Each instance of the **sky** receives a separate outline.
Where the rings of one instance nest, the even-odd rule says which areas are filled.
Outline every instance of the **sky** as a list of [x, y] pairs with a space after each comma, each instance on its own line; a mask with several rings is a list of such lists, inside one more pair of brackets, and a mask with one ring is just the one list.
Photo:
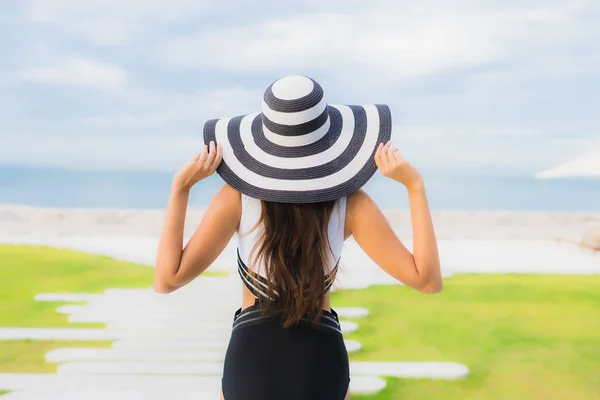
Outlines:
[[330, 104], [388, 104], [393, 111], [393, 141], [407, 160], [423, 170], [449, 173], [528, 176], [579, 159], [600, 158], [600, 89], [600, 2], [593, 0], [494, 0], [278, 1], [264, 0], [260, 2], [199, 0], [17, 0], [0, 2], [0, 164], [104, 170], [171, 170], [185, 163], [200, 149], [204, 120], [259, 111], [262, 92], [272, 81], [289, 74], [308, 75], [320, 83]]

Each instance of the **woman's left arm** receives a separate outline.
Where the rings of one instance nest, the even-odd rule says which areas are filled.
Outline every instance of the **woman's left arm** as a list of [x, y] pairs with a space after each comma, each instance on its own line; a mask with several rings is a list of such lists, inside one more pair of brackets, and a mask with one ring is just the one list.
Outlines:
[[223, 250], [236, 231], [241, 213], [241, 197], [238, 191], [225, 184], [215, 197], [206, 211], [200, 224], [187, 245], [183, 248], [184, 225], [190, 190], [193, 185], [213, 173], [221, 160], [221, 151], [211, 144], [210, 151], [206, 147], [203, 153], [199, 154], [187, 165], [179, 171], [174, 178], [157, 253], [153, 287], [156, 292], [163, 293], [169, 293], [187, 284], [208, 268]]

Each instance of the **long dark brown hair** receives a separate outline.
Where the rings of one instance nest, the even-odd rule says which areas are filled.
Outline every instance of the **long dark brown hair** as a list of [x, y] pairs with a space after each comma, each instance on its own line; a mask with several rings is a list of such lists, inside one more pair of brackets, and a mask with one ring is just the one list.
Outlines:
[[[325, 268], [330, 261], [329, 255], [333, 253], [328, 236], [328, 228], [335, 201], [304, 204], [292, 204], [261, 201], [261, 215], [253, 230], [262, 223], [263, 228], [251, 253], [251, 261], [264, 263], [268, 285], [266, 293], [271, 299], [267, 301], [259, 296], [261, 307], [265, 315], [280, 314], [285, 328], [296, 324], [305, 314], [315, 321], [321, 316], [325, 289]], [[335, 279], [334, 275], [329, 279]]]

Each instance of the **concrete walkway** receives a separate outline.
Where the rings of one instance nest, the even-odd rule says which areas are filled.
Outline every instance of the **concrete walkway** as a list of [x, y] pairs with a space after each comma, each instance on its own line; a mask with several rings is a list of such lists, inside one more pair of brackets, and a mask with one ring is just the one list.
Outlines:
[[[166, 295], [157, 294], [150, 289], [110, 289], [101, 294], [69, 293], [43, 293], [35, 297], [36, 301], [87, 302], [83, 305], [60, 305], [56, 311], [66, 314], [70, 322], [100, 322], [108, 324], [105, 329], [73, 328], [0, 328], [0, 339], [69, 340], [114, 340], [112, 348], [68, 348], [52, 350], [46, 354], [46, 361], [58, 364], [56, 374], [0, 374], [0, 390], [11, 390], [2, 400], [21, 400], [42, 399], [46, 400], [95, 399], [127, 400], [140, 399], [218, 399], [224, 357], [230, 333], [233, 314], [241, 303], [241, 282], [235, 274], [228, 277], [202, 277], [176, 292]], [[410, 362], [351, 362], [351, 393], [374, 394], [385, 387], [384, 376], [411, 378], [460, 379], [468, 376], [468, 368], [464, 365], [448, 362], [418, 363]], [[360, 318], [368, 318], [368, 310], [358, 307], [337, 308], [344, 334], [360, 329]], [[360, 343], [346, 339], [347, 350], [351, 353], [360, 350]]]

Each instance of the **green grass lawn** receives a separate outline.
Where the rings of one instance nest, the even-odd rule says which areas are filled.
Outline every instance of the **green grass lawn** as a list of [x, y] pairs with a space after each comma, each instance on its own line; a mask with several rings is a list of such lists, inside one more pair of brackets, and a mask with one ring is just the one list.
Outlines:
[[[47, 292], [69, 292], [100, 293], [109, 288], [148, 288], [152, 285], [153, 269], [148, 266], [116, 260], [110, 257], [42, 246], [28, 246], [0, 245], [0, 327], [61, 327], [102, 328], [106, 324], [96, 323], [68, 323], [67, 315], [57, 313], [56, 308], [63, 304], [76, 304], [78, 303], [40, 302], [33, 300], [36, 294]], [[39, 373], [56, 372], [56, 364], [45, 363], [45, 354], [53, 349], [67, 347], [110, 347], [111, 341], [36, 341], [29, 340], [7, 341], [0, 340], [0, 372]]]
[[362, 351], [351, 356], [351, 360], [404, 361], [452, 361], [467, 364], [471, 373], [467, 379], [459, 381], [389, 379], [387, 388], [375, 396], [353, 396], [360, 399], [479, 400], [503, 399], [586, 400], [600, 399], [600, 276], [512, 275], [466, 275], [456, 276], [446, 281], [444, 291], [436, 295], [424, 295], [401, 286], [377, 286], [364, 290], [348, 290], [331, 295], [334, 306], [360, 306], [368, 308], [372, 312], [367, 319], [357, 319], [360, 328], [347, 338], [359, 340], [363, 345]]
[[[67, 322], [67, 316], [56, 312], [57, 307], [65, 303], [34, 301], [34, 295], [45, 292], [75, 292], [100, 293], [109, 288], [148, 288], [152, 282], [153, 270], [147, 266], [115, 260], [109, 257], [41, 246], [24, 246], [0, 245], [0, 327], [103, 327], [105, 324], [75, 324]], [[32, 373], [55, 372], [55, 364], [47, 364], [44, 359], [44, 354], [55, 348], [70, 347], [110, 347], [111, 341], [40, 341], [20, 340], [18, 341], [0, 341], [0, 372], [11, 372]]]
[[[352, 399], [477, 400], [507, 399], [512, 400], [595, 400], [600, 398], [600, 276], [476, 275], [460, 275], [446, 281], [444, 291], [436, 295], [424, 295], [402, 286], [375, 286], [365, 290], [348, 290], [332, 294], [333, 306], [362, 306], [372, 311], [369, 317], [357, 320], [360, 329], [347, 338], [359, 340], [364, 348], [351, 356], [351, 360], [390, 361], [453, 361], [466, 364], [471, 370], [470, 377], [460, 381], [410, 380], [388, 379], [388, 388], [374, 396], [353, 396]], [[69, 324], [65, 316], [55, 312], [58, 303], [36, 302], [32, 296], [44, 292], [101, 292], [107, 288], [128, 287], [149, 287], [152, 279], [152, 268], [106, 257], [44, 247], [0, 245], [0, 326], [73, 327], [103, 326], [98, 324]], [[54, 348], [72, 346], [110, 346], [105, 342], [0, 341], [0, 372], [54, 372], [55, 366], [44, 362], [44, 354]]]

